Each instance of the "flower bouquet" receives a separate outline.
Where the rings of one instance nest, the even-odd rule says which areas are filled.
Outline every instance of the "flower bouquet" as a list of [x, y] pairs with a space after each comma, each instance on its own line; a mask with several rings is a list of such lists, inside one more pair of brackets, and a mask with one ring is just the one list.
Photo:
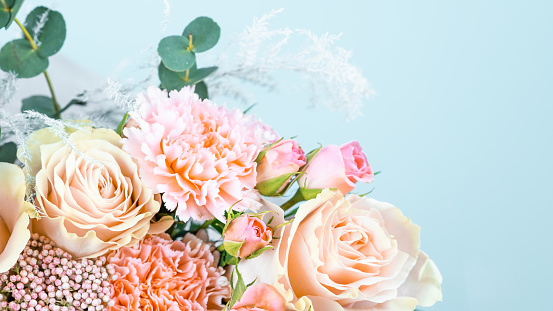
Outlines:
[[[18, 16], [23, 0], [0, 0], [0, 28], [18, 28], [23, 37], [5, 43], [0, 51], [0, 67], [4, 72], [0, 86], [0, 125], [2, 129], [0, 152], [0, 310], [317, 310], [413, 310], [418, 306], [430, 306], [441, 299], [441, 276], [436, 266], [420, 248], [420, 229], [395, 206], [362, 195], [350, 194], [358, 183], [371, 183], [378, 172], [373, 171], [358, 141], [320, 147], [305, 153], [295, 139], [280, 137], [276, 131], [248, 112], [215, 104], [210, 95], [230, 88], [226, 77], [255, 72], [254, 82], [263, 81], [269, 67], [251, 64], [229, 69], [218, 75], [219, 66], [201, 67], [196, 57], [218, 44], [221, 27], [207, 16], [194, 19], [181, 34], [167, 36], [158, 43], [155, 61], [156, 81], [125, 86], [112, 81], [105, 86], [100, 108], [105, 118], [86, 110], [99, 92], [87, 90], [63, 106], [57, 98], [48, 73], [49, 58], [62, 48], [67, 27], [61, 13], [46, 7], [35, 8], [20, 22]], [[19, 105], [13, 101], [16, 80], [44, 75], [52, 96], [32, 96], [22, 100], [21, 112], [9, 111], [8, 106]], [[370, 91], [357, 88], [347, 104], [355, 104]], [[347, 76], [364, 85], [364, 80], [352, 66]], [[70, 111], [88, 111], [90, 119], [70, 117]], [[319, 47], [311, 50], [317, 58], [326, 52]], [[118, 116], [117, 123], [108, 124], [112, 116]], [[135, 88], [141, 89], [135, 97], [130, 95]], [[264, 28], [263, 19], [255, 22]]]

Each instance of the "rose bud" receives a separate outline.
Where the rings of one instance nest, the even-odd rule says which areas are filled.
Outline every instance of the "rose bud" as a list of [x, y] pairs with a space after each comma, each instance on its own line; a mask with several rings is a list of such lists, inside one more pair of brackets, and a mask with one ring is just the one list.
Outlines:
[[337, 189], [344, 195], [354, 189], [356, 182], [363, 182], [368, 183], [372, 182], [374, 175], [365, 155], [360, 145], [357, 141], [353, 141], [341, 146], [329, 145], [321, 149], [308, 164], [304, 174], [299, 177], [298, 180], [304, 198], [308, 200], [314, 198], [322, 189], [329, 188]]
[[287, 139], [279, 142], [269, 148], [261, 159], [257, 168], [257, 185], [256, 187], [261, 194], [267, 196], [274, 196], [281, 195], [283, 191], [297, 172], [301, 166], [305, 165], [305, 154], [296, 141], [291, 139]]
[[284, 311], [286, 302], [282, 295], [273, 286], [263, 283], [261, 283], [248, 287], [238, 302], [233, 306], [231, 310], [240, 311], [249, 311], [253, 310], [260, 311]]
[[231, 255], [237, 257], [244, 258], [248, 257], [267, 246], [272, 242], [272, 229], [269, 227], [261, 220], [248, 214], [244, 214], [231, 221], [224, 234], [224, 249]]

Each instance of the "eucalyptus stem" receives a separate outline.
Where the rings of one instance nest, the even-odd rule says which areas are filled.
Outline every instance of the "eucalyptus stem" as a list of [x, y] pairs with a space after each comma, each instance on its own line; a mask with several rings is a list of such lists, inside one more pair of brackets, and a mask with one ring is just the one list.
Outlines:
[[[60, 108], [55, 95], [52, 83], [46, 70], [43, 73], [46, 79], [52, 98], [55, 112], [59, 112]], [[17, 18], [14, 18], [14, 20], [20, 28], [26, 38], [30, 43], [32, 47], [32, 49], [36, 51], [38, 48], [32, 37], [24, 26]]]
[[297, 203], [305, 200], [299, 189], [297, 191], [292, 198], [291, 198], [282, 205], [281, 208], [285, 211], [296, 204]]
[[47, 71], [45, 69], [44, 73], [50, 92], [51, 93], [54, 106], [55, 112], [58, 112], [60, 109], [59, 105], [56, 98], [53, 88], [53, 86], [50, 79]]

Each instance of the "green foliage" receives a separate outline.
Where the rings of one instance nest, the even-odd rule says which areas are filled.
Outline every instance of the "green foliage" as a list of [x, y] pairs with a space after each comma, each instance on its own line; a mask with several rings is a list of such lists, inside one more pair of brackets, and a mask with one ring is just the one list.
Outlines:
[[[228, 309], [231, 309], [234, 304], [242, 297], [248, 286], [245, 283], [238, 269], [238, 266], [236, 266], [232, 273], [231, 278], [232, 295], [228, 305]], [[235, 271], [238, 278], [235, 286], [233, 284], [234, 273]]]
[[5, 27], [7, 29], [10, 27], [23, 3], [23, 0], [1, 0], [0, 11], [0, 29]]
[[162, 39], [160, 42], [157, 50], [166, 68], [175, 72], [182, 72], [192, 67], [195, 63], [195, 54], [189, 49], [190, 43], [187, 37], [180, 36], [170, 36]]
[[217, 43], [220, 37], [221, 30], [218, 24], [208, 17], [199, 17], [194, 20], [185, 28], [183, 32], [183, 36], [188, 38], [192, 34], [192, 51], [196, 53], [204, 52], [214, 47]]
[[[159, 66], [158, 71], [159, 77], [162, 85], [165, 89], [169, 90], [179, 90], [185, 86], [190, 85], [198, 84], [206, 78], [217, 70], [217, 67], [211, 67], [196, 69], [194, 65], [189, 69], [188, 78], [186, 75], [186, 71], [180, 72], [176, 72], [171, 70], [165, 66], [163, 62]], [[207, 86], [205, 86], [205, 93], [200, 95], [205, 95], [205, 98], [207, 98]]]
[[225, 251], [229, 254], [235, 257], [239, 257], [239, 253], [242, 246], [245, 242], [245, 241], [240, 242], [234, 241], [226, 241], [226, 239], [223, 243]]
[[[51, 10], [42, 6], [34, 9], [27, 17], [25, 23], [25, 27], [33, 38], [37, 38], [39, 42], [35, 42], [38, 47], [37, 51], [40, 56], [46, 58], [57, 53], [62, 47], [66, 37], [66, 25], [63, 17], [59, 12]], [[44, 14], [46, 14], [46, 21], [41, 29], [38, 36], [34, 33], [36, 26], [40, 21]]]
[[198, 94], [201, 99], [208, 99], [209, 97], [207, 86], [205, 82], [203, 81], [201, 81], [195, 85], [195, 93]]
[[52, 118], [59, 118], [59, 116], [54, 109], [53, 102], [52, 98], [46, 96], [38, 95], [39, 96], [34, 96], [26, 98], [22, 100], [22, 105], [21, 110], [22, 112], [26, 111], [31, 110], [42, 113]]
[[3, 162], [14, 163], [16, 159], [17, 147], [16, 143], [10, 142], [7, 143], [0, 146], [0, 162]]
[[126, 112], [119, 124], [116, 130], [117, 134], [122, 135], [122, 131], [125, 126], [129, 120], [130, 119], [130, 115], [127, 113]]
[[158, 46], [158, 53], [161, 57], [162, 61], [158, 68], [158, 75], [161, 83], [161, 87], [170, 90], [179, 90], [184, 87], [190, 85], [196, 85], [195, 92], [203, 99], [208, 99], [208, 93], [207, 85], [202, 81], [217, 70], [217, 67], [197, 68], [195, 53], [205, 52], [215, 46], [220, 37], [220, 27], [211, 19], [207, 17], [198, 17], [185, 28], [182, 36], [169, 36], [162, 39]]
[[18, 76], [18, 78], [30, 78], [39, 75], [47, 69], [49, 63], [47, 58], [41, 57], [32, 47], [29, 41], [25, 39], [17, 39], [7, 43], [0, 51], [0, 68], [6, 72], [15, 72]]
[[302, 173], [299, 172], [292, 172], [294, 173], [289, 173], [278, 176], [258, 183], [255, 187], [261, 195], [268, 196], [282, 196], [293, 182], [295, 179], [294, 177]]

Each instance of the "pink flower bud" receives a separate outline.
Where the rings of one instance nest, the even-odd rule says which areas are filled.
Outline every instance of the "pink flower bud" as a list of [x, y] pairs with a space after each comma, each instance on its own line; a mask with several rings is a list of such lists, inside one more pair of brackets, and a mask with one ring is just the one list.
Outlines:
[[305, 155], [303, 151], [295, 140], [289, 139], [287, 140], [283, 140], [274, 145], [266, 152], [257, 168], [257, 183], [286, 174], [297, 172], [301, 166], [305, 165]]
[[267, 227], [265, 223], [256, 217], [252, 217], [248, 214], [244, 214], [231, 221], [224, 235], [225, 248], [229, 254], [242, 258], [248, 257], [253, 253], [269, 245], [272, 240], [272, 228]]
[[307, 189], [315, 189], [336, 188], [344, 195], [354, 189], [356, 182], [362, 182], [369, 183], [373, 181], [373, 173], [364, 154], [360, 145], [356, 140], [341, 146], [329, 145], [321, 149], [313, 159], [308, 164], [306, 171], [298, 180], [300, 187]]
[[244, 293], [240, 300], [233, 306], [231, 310], [240, 311], [261, 310], [274, 311], [285, 311], [285, 300], [277, 290], [273, 286], [261, 283], [249, 287]]

